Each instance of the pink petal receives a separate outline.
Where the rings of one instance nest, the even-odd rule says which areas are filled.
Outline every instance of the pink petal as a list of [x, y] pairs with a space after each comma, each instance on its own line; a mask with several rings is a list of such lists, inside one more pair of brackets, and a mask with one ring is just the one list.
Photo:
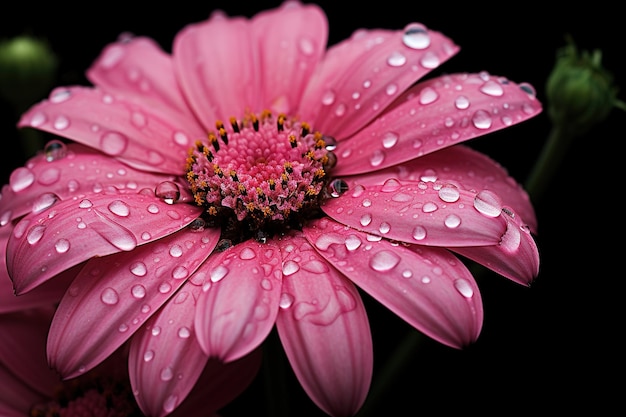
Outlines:
[[140, 246], [131, 251], [118, 253], [107, 257], [98, 257], [90, 260], [74, 281], [61, 301], [50, 328], [48, 343], [49, 364], [66, 378], [74, 377], [90, 369], [105, 359], [134, 333], [142, 323], [159, 309], [211, 253], [219, 238], [219, 229], [207, 229], [195, 231], [185, 230], [165, 237], [148, 245]]
[[54, 395], [54, 389], [60, 382], [59, 376], [47, 367], [45, 348], [47, 330], [53, 313], [53, 308], [31, 310], [27, 312], [0, 314], [0, 332], [3, 336], [0, 346], [0, 380], [2, 388], [0, 392], [0, 415], [16, 415], [15, 411], [21, 411], [20, 417], [26, 415], [32, 405], [38, 401]]
[[240, 17], [229, 18], [220, 13], [215, 13], [210, 19], [200, 23], [188, 25], [177, 34], [173, 46], [173, 54], [174, 66], [181, 89], [198, 118], [207, 130], [215, 130], [215, 120], [227, 121], [230, 116], [240, 118], [245, 115], [241, 113], [247, 109], [259, 111], [260, 70], [258, 53], [252, 40], [249, 20]]
[[539, 273], [539, 256], [538, 249], [527, 225], [523, 223], [521, 218], [512, 209], [504, 208], [504, 217], [507, 221], [507, 230], [498, 244], [493, 246], [480, 247], [450, 248], [455, 252], [475, 261], [515, 282], [524, 285], [530, 285]]
[[[71, 139], [102, 151], [106, 154], [121, 160], [136, 168], [157, 173], [182, 174], [189, 145], [188, 141], [179, 140], [182, 127], [170, 124], [168, 120], [162, 119], [151, 112], [149, 105], [139, 106], [115, 97], [98, 89], [82, 87], [61, 87], [54, 90], [49, 98], [32, 107], [23, 115], [18, 124], [19, 127], [32, 127]], [[189, 138], [193, 133], [182, 131]]]
[[209, 358], [204, 353], [197, 342], [193, 324], [195, 309], [195, 301], [200, 294], [201, 288], [187, 281], [165, 306], [158, 311], [132, 338], [129, 359], [129, 371], [131, 384], [138, 404], [146, 416], [162, 417], [172, 412], [187, 396], [195, 384]]
[[240, 359], [225, 364], [214, 358], [210, 358], [194, 388], [183, 402], [173, 413], [171, 417], [186, 417], [196, 415], [199, 410], [203, 410], [203, 415], [216, 417], [220, 416], [211, 414], [211, 410], [216, 410], [220, 409], [237, 397], [250, 385], [260, 368], [262, 356], [260, 347]]
[[290, 363], [300, 383], [311, 399], [330, 416], [352, 416], [360, 409], [366, 397], [371, 381], [373, 366], [373, 349], [368, 319], [360, 296], [355, 286], [318, 254], [300, 233], [282, 239], [281, 250], [283, 254], [283, 284], [280, 309], [276, 325], [280, 338]]
[[193, 146], [194, 140], [204, 136], [205, 132], [193, 115], [178, 85], [175, 75], [171, 56], [162, 51], [158, 44], [151, 39], [143, 37], [135, 37], [108, 45], [87, 72], [87, 76], [93, 83], [104, 91], [110, 92], [115, 96], [149, 110], [160, 118], [167, 121], [169, 125], [184, 128], [176, 133], [174, 138], [177, 143], [186, 146]]
[[234, 246], [222, 252], [213, 254], [201, 268], [200, 272], [206, 275], [207, 282], [204, 288], [205, 292], [198, 298], [196, 311], [195, 326], [199, 342], [206, 354], [226, 362], [237, 359], [249, 353], [263, 342], [273, 327], [278, 311], [281, 283], [279, 249], [271, 242], [263, 244], [250, 240]]
[[252, 21], [252, 39], [259, 44], [253, 46], [259, 51], [260, 75], [262, 79], [260, 86], [263, 105], [276, 113], [295, 114], [305, 87], [325, 51], [328, 32], [328, 23], [322, 10], [314, 4], [306, 5], [296, 2], [283, 3], [280, 8], [263, 12], [255, 16]]
[[329, 219], [319, 219], [304, 229], [305, 236], [326, 260], [370, 295], [417, 329], [435, 340], [452, 347], [461, 348], [472, 343], [478, 338], [483, 323], [483, 312], [481, 295], [474, 279], [463, 263], [446, 250], [415, 245], [410, 246], [398, 245], [387, 240], [373, 239], [365, 233], [350, 229]]
[[13, 171], [9, 184], [3, 187], [0, 202], [0, 226], [4, 226], [10, 221], [31, 212], [39, 213], [61, 200], [65, 200], [72, 197], [112, 190], [123, 192], [136, 192], [143, 188], [155, 189], [160, 182], [173, 180], [172, 176], [159, 175], [136, 170], [116, 160], [83, 145], [72, 143], [66, 146], [57, 141], [51, 141], [44, 151], [31, 158], [24, 166]]
[[481, 73], [445, 75], [418, 84], [397, 101], [394, 106], [369, 125], [347, 140], [342, 141], [336, 151], [337, 165], [334, 175], [346, 175], [369, 172], [375, 169], [382, 169], [479, 136], [505, 128], [533, 117], [541, 111], [541, 105], [527, 85], [519, 85], [502, 78]]
[[166, 204], [151, 193], [121, 194], [97, 194], [84, 199], [62, 201], [46, 211], [28, 214], [15, 226], [8, 242], [6, 255], [8, 271], [13, 280], [16, 293], [20, 294], [30, 290], [55, 275], [94, 256], [102, 256], [123, 251], [130, 251], [141, 245], [167, 235], [183, 228], [195, 220], [202, 209], [188, 204]]
[[394, 31], [382, 30], [359, 30], [350, 38], [330, 48], [319, 70], [307, 89], [300, 109], [303, 119], [310, 122], [315, 129], [341, 140], [353, 134], [365, 126], [379, 114], [396, 98], [410, 86], [456, 53], [459, 49], [452, 41], [440, 33], [426, 28], [420, 24], [411, 24], [403, 30]]
[[435, 182], [441, 185], [452, 184], [469, 191], [491, 190], [501, 198], [503, 205], [515, 208], [516, 212], [527, 222], [532, 232], [537, 230], [537, 222], [534, 209], [527, 193], [516, 180], [509, 175], [505, 168], [485, 155], [463, 145], [455, 145], [399, 165], [353, 177], [355, 181], [344, 179], [349, 183], [357, 182], [366, 186], [383, 184], [390, 178], [396, 178], [403, 182]]
[[[432, 183], [401, 181], [391, 176], [381, 185], [367, 185], [368, 176], [346, 178], [349, 189], [341, 196], [326, 200], [322, 206], [322, 210], [335, 220], [353, 228], [390, 239], [430, 246], [480, 246], [497, 244], [506, 229], [506, 222], [501, 216], [501, 207], [496, 195], [485, 190], [478, 194], [449, 185], [439, 188]], [[365, 180], [365, 184], [360, 183], [361, 178]]]

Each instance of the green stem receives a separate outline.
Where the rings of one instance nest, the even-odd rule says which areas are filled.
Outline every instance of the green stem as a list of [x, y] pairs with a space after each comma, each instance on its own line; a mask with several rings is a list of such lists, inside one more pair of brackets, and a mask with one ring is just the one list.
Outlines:
[[530, 173], [525, 185], [526, 190], [535, 203], [539, 200], [564, 157], [567, 149], [575, 136], [572, 132], [565, 129], [555, 124], [552, 129], [544, 146], [540, 155]]

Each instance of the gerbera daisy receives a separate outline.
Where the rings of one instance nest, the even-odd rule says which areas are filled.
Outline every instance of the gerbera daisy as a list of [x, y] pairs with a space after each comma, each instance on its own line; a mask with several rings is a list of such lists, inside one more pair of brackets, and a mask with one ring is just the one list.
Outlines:
[[169, 414], [194, 386], [208, 357], [231, 363], [257, 349], [275, 326], [298, 381], [313, 401], [330, 416], [350, 416], [361, 407], [371, 382], [373, 355], [369, 324], [359, 288], [425, 334], [448, 346], [459, 348], [472, 344], [480, 333], [483, 317], [480, 289], [461, 258], [469, 258], [524, 286], [538, 275], [539, 255], [531, 233], [537, 229], [534, 211], [524, 190], [498, 163], [460, 143], [526, 120], [542, 111], [531, 86], [482, 72], [451, 74], [421, 80], [460, 49], [452, 40], [416, 22], [400, 30], [357, 30], [350, 38], [326, 49], [328, 26], [324, 12], [315, 5], [291, 1], [248, 19], [215, 12], [208, 20], [188, 25], [176, 35], [170, 55], [149, 38], [126, 36], [107, 46], [86, 74], [94, 87], [61, 87], [25, 113], [18, 124], [63, 136], [12, 174], [0, 201], [0, 225], [11, 230], [6, 247], [7, 267], [17, 294], [24, 294], [54, 279], [72, 277], [51, 324], [47, 350], [50, 365], [68, 379], [89, 371], [130, 340], [130, 376], [141, 410], [150, 415]]

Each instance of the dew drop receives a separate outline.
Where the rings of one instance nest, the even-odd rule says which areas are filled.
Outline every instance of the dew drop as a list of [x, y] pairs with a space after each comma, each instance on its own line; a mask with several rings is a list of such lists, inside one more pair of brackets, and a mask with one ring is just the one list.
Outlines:
[[93, 204], [90, 200], [86, 199], [83, 199], [79, 204], [79, 208], [84, 209], [92, 208]]
[[376, 167], [380, 165], [384, 161], [385, 155], [383, 151], [379, 150], [375, 150], [371, 156], [369, 161], [371, 166]]
[[331, 196], [334, 197], [338, 197], [345, 193], [348, 189], [348, 185], [344, 180], [338, 179], [334, 179], [329, 185], [329, 191]]
[[70, 122], [68, 118], [62, 115], [59, 115], [55, 120], [53, 125], [55, 129], [60, 131], [64, 130], [68, 128], [70, 124]]
[[185, 339], [190, 337], [191, 336], [191, 332], [189, 328], [185, 326], [182, 327], [178, 329], [178, 337]]
[[440, 65], [440, 61], [437, 55], [430, 51], [429, 51], [424, 54], [420, 61], [421, 64], [424, 68], [433, 69], [439, 66]]
[[284, 276], [288, 276], [291, 275], [295, 273], [300, 270], [298, 263], [292, 260], [285, 261], [282, 267], [282, 271]]
[[114, 200], [108, 205], [108, 209], [114, 214], [121, 217], [126, 217], [130, 215], [130, 207], [124, 202], [120, 200]]
[[382, 140], [383, 147], [388, 149], [391, 148], [396, 145], [397, 141], [398, 143], [399, 136], [397, 133], [393, 132], [388, 132], [383, 135]]
[[431, 87], [426, 87], [421, 91], [419, 99], [420, 104], [425, 105], [430, 104], [436, 101], [439, 97], [439, 95], [436, 90], [435, 90]]
[[61, 159], [65, 157], [67, 153], [67, 148], [65, 144], [61, 141], [55, 139], [48, 142], [44, 149], [44, 153], [46, 161], [50, 162]]
[[385, 90], [386, 94], [390, 96], [395, 94], [398, 90], [398, 86], [397, 85], [392, 83], [392, 84], [387, 85], [386, 89]]
[[134, 285], [131, 289], [131, 293], [134, 298], [139, 299], [143, 298], [146, 294], [146, 290], [144, 286], [142, 285]]
[[352, 193], [352, 197], [357, 198], [361, 196], [364, 192], [365, 191], [365, 187], [359, 184], [355, 186]]
[[169, 249], [169, 253], [171, 257], [177, 258], [181, 256], [182, 256], [183, 252], [182, 246], [175, 244]]
[[322, 104], [328, 106], [334, 103], [335, 99], [335, 93], [331, 90], [329, 90], [325, 92], [322, 97]]
[[10, 176], [9, 183], [12, 191], [17, 193], [27, 188], [33, 184], [35, 180], [35, 174], [27, 168], [21, 167], [14, 170]]
[[173, 376], [173, 371], [170, 367], [166, 367], [161, 370], [160, 377], [163, 382], [168, 381], [172, 379], [174, 375]]
[[404, 28], [404, 32], [402, 40], [405, 45], [410, 48], [415, 49], [424, 49], [430, 47], [430, 38], [428, 33], [426, 29], [423, 25], [416, 23], [411, 23]]
[[394, 192], [401, 188], [401, 183], [395, 178], [390, 178], [386, 180], [385, 181], [381, 189], [382, 192]]
[[412, 236], [415, 240], [420, 241], [426, 238], [426, 229], [422, 226], [417, 226], [413, 229], [412, 234]]
[[457, 291], [463, 296], [467, 298], [471, 298], [473, 295], [473, 290], [470, 284], [467, 280], [463, 279], [458, 279], [454, 281], [454, 286]]
[[492, 124], [492, 119], [488, 112], [482, 110], [478, 110], [473, 114], [472, 118], [472, 122], [475, 127], [479, 129], [489, 129]]
[[178, 404], [178, 396], [172, 394], [167, 397], [163, 404], [163, 409], [166, 413], [170, 413], [174, 411], [176, 408]]
[[144, 353], [143, 358], [144, 361], [147, 362], [151, 361], [154, 357], [154, 352], [153, 350], [149, 350]]
[[37, 112], [37, 113], [33, 115], [30, 121], [30, 126], [34, 127], [38, 127], [45, 123], [47, 120], [47, 118], [45, 114], [41, 112]]
[[461, 95], [462, 96], [458, 96], [455, 100], [455, 107], [460, 110], [463, 110], [468, 108], [470, 104], [470, 103], [469, 99], [465, 96]]
[[360, 224], [363, 226], [367, 226], [371, 223], [372, 219], [372, 218], [370, 214], [365, 214], [361, 216], [360, 220]]
[[187, 278], [189, 274], [189, 270], [185, 267], [183, 266], [179, 266], [173, 269], [171, 276], [173, 276], [171, 277], [178, 280]]
[[34, 213], [40, 213], [53, 205], [58, 201], [58, 197], [54, 194], [50, 193], [46, 193], [41, 195], [33, 202], [32, 211]]
[[455, 214], [451, 214], [446, 217], [444, 221], [445, 226], [452, 229], [458, 227], [461, 223], [461, 218]]
[[443, 186], [438, 192], [439, 198], [445, 202], [452, 203], [458, 201], [460, 197], [460, 193], [457, 187], [451, 184]]
[[357, 236], [353, 234], [352, 234], [345, 238], [345, 244], [346, 248], [350, 251], [354, 251], [360, 247], [362, 243], [361, 239]]
[[498, 217], [501, 212], [501, 204], [500, 200], [497, 195], [492, 192], [487, 190], [483, 190], [475, 196], [474, 203], [474, 207], [481, 213], [489, 217]]
[[290, 294], [286, 293], [282, 293], [280, 297], [279, 306], [284, 309], [288, 308], [292, 306], [294, 301], [294, 296]]
[[219, 265], [211, 271], [210, 272], [210, 280], [213, 282], [217, 282], [224, 278], [224, 276], [226, 276], [229, 271], [226, 267], [222, 265]]
[[382, 234], [386, 234], [390, 231], [391, 227], [391, 225], [390, 224], [386, 222], [382, 222], [379, 227], [379, 232]]
[[122, 134], [117, 132], [110, 131], [103, 134], [100, 139], [100, 148], [106, 153], [110, 155], [115, 156], [122, 154], [126, 149], [128, 145], [128, 138]]
[[158, 290], [161, 294], [165, 294], [170, 292], [172, 288], [170, 284], [166, 282], [164, 282], [160, 284]]
[[181, 131], [177, 131], [173, 133], [173, 139], [175, 143], [181, 146], [188, 146], [188, 145], [190, 141], [187, 135]]
[[119, 296], [118, 294], [113, 288], [107, 287], [102, 292], [100, 296], [101, 301], [105, 304], [110, 305], [114, 305], [118, 303], [119, 301]]
[[488, 80], [480, 89], [480, 91], [490, 96], [498, 97], [503, 95], [504, 91], [501, 85], [497, 82], [493, 80]]
[[389, 66], [395, 67], [399, 67], [403, 65], [407, 62], [407, 59], [402, 53], [395, 51], [387, 58], [387, 62]]
[[55, 249], [59, 254], [67, 252], [70, 248], [70, 244], [68, 240], [64, 239], [59, 239], [55, 244]]
[[388, 271], [392, 269], [400, 262], [401, 258], [395, 253], [391, 251], [385, 250], [381, 250], [374, 255], [370, 260], [369, 266], [376, 271], [380, 272], [384, 272]]
[[26, 236], [28, 243], [32, 245], [40, 241], [40, 240], [43, 236], [46, 226], [42, 225], [34, 225], [28, 232]]
[[426, 202], [422, 207], [422, 211], [425, 213], [430, 213], [435, 211], [439, 208], [438, 207], [435, 203], [431, 202]]
[[171, 181], [164, 181], [157, 185], [155, 192], [155, 195], [159, 198], [163, 199], [164, 202], [168, 204], [172, 204], [177, 201], [180, 197], [180, 190], [177, 184]]
[[256, 252], [250, 248], [249, 247], [245, 247], [241, 252], [239, 256], [242, 260], [247, 260], [254, 259], [256, 256]]

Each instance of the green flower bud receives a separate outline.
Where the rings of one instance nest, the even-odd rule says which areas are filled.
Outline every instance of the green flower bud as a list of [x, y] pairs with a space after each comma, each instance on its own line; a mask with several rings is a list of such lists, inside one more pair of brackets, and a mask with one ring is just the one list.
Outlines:
[[592, 54], [587, 51], [579, 53], [575, 45], [570, 40], [570, 44], [558, 51], [555, 66], [546, 83], [547, 109], [553, 123], [574, 135], [579, 135], [588, 131], [592, 126], [605, 120], [613, 107], [624, 108], [624, 103], [617, 99], [618, 88], [613, 85], [613, 76], [601, 66], [601, 50], [594, 50]]
[[15, 106], [18, 113], [24, 110], [29, 106], [45, 97], [51, 88], [55, 80], [57, 67], [57, 59], [48, 46], [46, 42], [27, 36], [20, 36], [12, 39], [0, 41], [0, 97]]

